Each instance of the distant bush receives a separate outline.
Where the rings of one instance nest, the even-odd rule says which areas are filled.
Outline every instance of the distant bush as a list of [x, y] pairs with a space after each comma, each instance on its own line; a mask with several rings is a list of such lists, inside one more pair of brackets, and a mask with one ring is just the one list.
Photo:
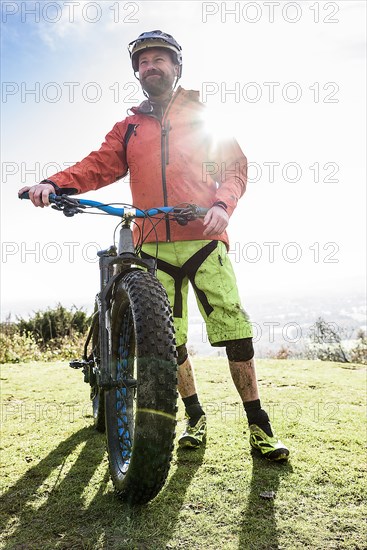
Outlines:
[[355, 363], [363, 364], [367, 365], [367, 335], [362, 329], [357, 336], [357, 342], [355, 346], [350, 350], [351, 361]]
[[38, 311], [28, 320], [18, 318], [16, 323], [7, 321], [1, 324], [0, 341], [0, 363], [11, 363], [37, 361], [68, 360], [72, 358], [82, 357], [85, 335], [89, 328], [90, 320], [85, 311], [74, 306], [69, 310], [59, 303], [55, 309], [49, 308], [45, 311]]
[[89, 318], [83, 309], [79, 309], [74, 306], [69, 310], [59, 303], [55, 309], [48, 308], [46, 311], [38, 311], [28, 320], [17, 318], [17, 324], [20, 334], [31, 334], [39, 342], [43, 345], [47, 344], [51, 340], [61, 338], [69, 337], [76, 333], [83, 334], [87, 331], [89, 324]]
[[306, 357], [309, 359], [318, 359], [324, 361], [332, 361], [346, 363], [352, 362], [354, 363], [367, 364], [367, 337], [363, 330], [358, 333], [356, 342], [353, 347], [346, 347], [347, 340], [345, 331], [332, 322], [327, 322], [320, 317], [312, 328], [310, 335], [310, 339], [306, 348]]
[[42, 352], [42, 358], [44, 361], [63, 360], [77, 359], [82, 357], [85, 339], [85, 336], [75, 332], [71, 337], [56, 338], [51, 340], [47, 343]]
[[297, 346], [293, 345], [281, 345], [278, 349], [267, 351], [264, 357], [283, 360], [298, 359], [315, 359], [334, 362], [347, 363], [367, 364], [367, 335], [363, 330], [359, 330], [356, 336], [352, 339], [353, 329], [340, 327], [335, 322], [327, 322], [323, 319], [320, 316], [309, 331], [308, 335]]
[[313, 359], [318, 359], [326, 361], [349, 362], [349, 359], [347, 353], [342, 344], [343, 335], [340, 328], [334, 322], [326, 322], [323, 318], [319, 317], [316, 321], [310, 332], [310, 342], [308, 348], [309, 357]]
[[42, 359], [42, 353], [40, 349], [32, 335], [22, 335], [18, 333], [14, 333], [11, 335], [3, 333], [0, 333], [0, 363], [13, 363], [35, 361]]
[[285, 346], [281, 346], [277, 351], [273, 352], [272, 352], [268, 354], [269, 358], [276, 359], [287, 360], [292, 358], [293, 357], [293, 353], [292, 352], [289, 348]]

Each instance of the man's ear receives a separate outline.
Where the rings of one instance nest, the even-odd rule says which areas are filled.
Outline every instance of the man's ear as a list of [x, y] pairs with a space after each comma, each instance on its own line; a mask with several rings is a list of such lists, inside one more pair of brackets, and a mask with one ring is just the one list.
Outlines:
[[175, 65], [174, 68], [176, 77], [179, 73], [179, 65]]

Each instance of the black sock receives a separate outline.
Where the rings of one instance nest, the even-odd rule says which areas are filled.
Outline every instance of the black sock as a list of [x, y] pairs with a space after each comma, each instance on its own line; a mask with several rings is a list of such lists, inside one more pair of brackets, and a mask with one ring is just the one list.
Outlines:
[[271, 429], [269, 418], [265, 410], [261, 409], [261, 404], [259, 399], [247, 402], [243, 402], [249, 425], [254, 424], [258, 425], [268, 436], [272, 437], [273, 433]]
[[186, 412], [189, 418], [189, 422], [190, 426], [194, 426], [197, 422], [201, 416], [205, 414], [199, 402], [197, 393], [193, 395], [182, 399], [185, 406]]

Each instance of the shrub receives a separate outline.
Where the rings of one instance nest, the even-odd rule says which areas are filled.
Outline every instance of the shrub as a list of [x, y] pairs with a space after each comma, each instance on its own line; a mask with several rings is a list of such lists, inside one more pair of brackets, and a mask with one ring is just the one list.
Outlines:
[[0, 363], [13, 363], [34, 361], [38, 361], [42, 359], [42, 353], [37, 343], [32, 335], [28, 335], [16, 333], [12, 335], [8, 335], [4, 333], [0, 333]]
[[40, 310], [34, 313], [33, 317], [27, 320], [18, 317], [18, 327], [20, 334], [31, 334], [37, 342], [44, 346], [51, 340], [69, 337], [76, 333], [83, 334], [87, 331], [89, 325], [90, 319], [83, 309], [79, 309], [74, 306], [69, 310], [64, 307], [59, 303], [56, 308], [52, 309], [48, 308], [45, 312]]
[[15, 334], [11, 337], [5, 334], [0, 334], [0, 364], [5, 363], [13, 363], [37, 361], [54, 361], [59, 360], [66, 361], [72, 359], [82, 358], [85, 338], [85, 335], [75, 334], [70, 337], [59, 338], [50, 340], [45, 346], [41, 346], [37, 343], [32, 335], [19, 334]]
[[58, 304], [56, 308], [36, 312], [30, 320], [18, 319], [18, 323], [7, 322], [1, 323], [0, 344], [0, 363], [11, 363], [37, 361], [67, 360], [82, 357], [85, 335], [89, 327], [90, 319], [83, 310], [75, 307], [69, 310]]
[[357, 343], [350, 351], [351, 362], [367, 365], [367, 335], [362, 329], [357, 336]]
[[343, 348], [343, 330], [334, 323], [326, 321], [320, 317], [319, 317], [310, 332], [310, 342], [307, 349], [307, 357], [311, 359], [318, 359], [323, 361], [350, 362], [347, 351]]
[[292, 352], [289, 348], [285, 346], [281, 346], [278, 350], [269, 354], [269, 357], [274, 359], [287, 360], [291, 359], [293, 357], [293, 353]]
[[85, 339], [85, 335], [74, 333], [72, 336], [52, 339], [47, 343], [42, 352], [42, 358], [44, 361], [63, 360], [68, 361], [66, 360], [82, 358]]
[[0, 322], [0, 333], [9, 336], [13, 336], [14, 334], [19, 333], [19, 329], [16, 323], [11, 321], [9, 316], [8, 316], [7, 320], [3, 322]]

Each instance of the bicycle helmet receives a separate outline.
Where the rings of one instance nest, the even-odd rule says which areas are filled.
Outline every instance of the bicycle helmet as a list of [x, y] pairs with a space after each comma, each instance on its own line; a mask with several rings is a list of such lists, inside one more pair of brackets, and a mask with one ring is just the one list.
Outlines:
[[172, 36], [159, 30], [155, 30], [141, 33], [137, 39], [129, 43], [128, 48], [134, 72], [138, 72], [138, 63], [139, 55], [143, 50], [156, 47], [169, 49], [173, 54], [173, 62], [180, 67], [179, 68], [177, 78], [180, 78], [182, 73], [182, 48]]

